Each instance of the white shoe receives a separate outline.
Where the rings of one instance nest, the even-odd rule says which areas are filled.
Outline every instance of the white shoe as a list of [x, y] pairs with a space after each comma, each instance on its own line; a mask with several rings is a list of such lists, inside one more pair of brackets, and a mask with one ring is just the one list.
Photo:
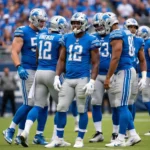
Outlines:
[[125, 147], [126, 146], [125, 141], [124, 139], [123, 141], [118, 138], [115, 140], [115, 141], [105, 145], [107, 147]]
[[112, 133], [112, 136], [110, 141], [111, 143], [115, 142], [116, 138], [117, 140], [118, 134], [116, 133]]
[[89, 140], [90, 143], [97, 142], [102, 142], [104, 139], [103, 133], [98, 131], [94, 134], [94, 135], [92, 139]]
[[29, 146], [28, 143], [28, 135], [26, 131], [24, 130], [21, 134], [20, 136], [21, 144], [23, 147], [28, 147]]
[[76, 148], [80, 148], [84, 146], [83, 141], [84, 140], [79, 137], [78, 136], [73, 147]]
[[132, 136], [127, 140], [126, 145], [127, 146], [132, 146], [140, 142], [141, 140], [141, 139], [138, 134], [134, 136]]
[[150, 131], [144, 134], [146, 136], [150, 136]]
[[62, 141], [61, 147], [66, 147], [71, 146], [71, 143], [69, 143], [63, 140], [63, 143]]
[[64, 147], [71, 146], [71, 144], [65, 141], [63, 140], [65, 139], [61, 139], [57, 137], [56, 139], [52, 140], [49, 144], [45, 145], [45, 148], [49, 148], [60, 147]]
[[75, 124], [74, 131], [77, 132], [79, 131], [79, 128], [78, 123], [80, 122], [75, 122]]

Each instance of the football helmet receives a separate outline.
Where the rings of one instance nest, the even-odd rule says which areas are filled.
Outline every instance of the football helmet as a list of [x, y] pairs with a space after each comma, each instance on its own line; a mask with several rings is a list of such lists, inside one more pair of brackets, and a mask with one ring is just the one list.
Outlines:
[[36, 9], [31, 10], [29, 17], [29, 21], [37, 28], [40, 30], [44, 28], [40, 26], [40, 21], [42, 21], [46, 22], [48, 20], [47, 15], [45, 11], [45, 10], [38, 8], [34, 8]]
[[49, 24], [50, 22], [49, 27], [50, 31], [54, 31], [62, 34], [66, 33], [68, 28], [69, 27], [67, 22], [65, 18], [61, 16], [53, 16], [50, 20]]
[[150, 28], [147, 26], [140, 26], [138, 30], [137, 35], [145, 39], [145, 40], [149, 38], [150, 36]]
[[111, 31], [112, 27], [114, 24], [118, 24], [119, 22], [116, 15], [113, 13], [111, 12], [107, 12], [103, 14], [102, 19], [102, 20], [104, 23], [106, 34], [109, 34]]
[[128, 29], [128, 26], [132, 26], [130, 25], [135, 26], [136, 26], [137, 30], [139, 26], [137, 21], [133, 18], [130, 18], [128, 19], [124, 22], [124, 28]]
[[96, 13], [93, 18], [93, 25], [94, 27], [96, 32], [97, 32], [101, 35], [102, 35], [106, 34], [104, 25], [104, 21], [102, 19], [103, 13]]
[[[84, 13], [78, 12], [74, 14], [71, 18], [71, 26], [72, 30], [75, 34], [79, 34], [78, 33], [86, 31], [88, 24], [88, 18], [87, 17]], [[75, 23], [77, 22], [80, 24]]]

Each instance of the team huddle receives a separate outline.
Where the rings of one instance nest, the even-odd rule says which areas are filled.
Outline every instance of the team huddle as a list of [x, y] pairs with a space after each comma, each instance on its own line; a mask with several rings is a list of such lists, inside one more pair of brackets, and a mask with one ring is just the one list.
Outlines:
[[[61, 16], [54, 16], [50, 19], [48, 28], [44, 27], [47, 21], [47, 17], [46, 13], [43, 9], [35, 8], [30, 13], [29, 20], [30, 24], [26, 26], [22, 26], [17, 28], [14, 34], [14, 39], [12, 45], [12, 59], [19, 75], [22, 86], [22, 94], [24, 102], [22, 106], [17, 111], [9, 127], [3, 131], [4, 139], [10, 144], [12, 143], [16, 127], [18, 124], [18, 133], [15, 139], [16, 144], [28, 147], [28, 137], [33, 123], [37, 120], [38, 124], [36, 134], [32, 143], [43, 145], [47, 148], [62, 147], [70, 146], [72, 145], [64, 140], [64, 131], [67, 121], [67, 112], [72, 102], [76, 99], [76, 106], [78, 111], [79, 117], [77, 130], [78, 134], [73, 147], [80, 148], [84, 146], [83, 140], [85, 135], [88, 122], [87, 108], [88, 100], [91, 97], [92, 115], [96, 133], [88, 142], [100, 142], [104, 140], [102, 129], [102, 116], [101, 107], [104, 93], [107, 92], [112, 110], [112, 133], [110, 143], [104, 146], [109, 147], [131, 146], [138, 143], [142, 140], [137, 133], [134, 126], [135, 110], [135, 102], [138, 92], [142, 92], [142, 99], [150, 114], [150, 94], [149, 90], [150, 80], [150, 29], [146, 26], [139, 26], [136, 20], [132, 18], [126, 20], [123, 29], [118, 28], [119, 22], [115, 14], [110, 12], [104, 13], [96, 13], [93, 18], [92, 24], [95, 30], [94, 35], [87, 32], [89, 26], [87, 16], [83, 13], [77, 12], [71, 17], [70, 24], [72, 32], [67, 33], [69, 26], [65, 18]], [[47, 120], [48, 110], [48, 99], [49, 93], [57, 105], [57, 111], [54, 120], [54, 131], [50, 143], [46, 142], [43, 135], [44, 128]], [[126, 141], [125, 137], [128, 133], [128, 138]], [[19, 56], [21, 52], [21, 61]], [[144, 135], [150, 135], [149, 132]]]

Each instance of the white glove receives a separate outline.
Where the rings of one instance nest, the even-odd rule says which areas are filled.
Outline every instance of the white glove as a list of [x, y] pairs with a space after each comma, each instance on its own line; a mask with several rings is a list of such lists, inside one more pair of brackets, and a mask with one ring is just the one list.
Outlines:
[[142, 71], [142, 80], [141, 78], [138, 84], [139, 90], [142, 91], [146, 86], [146, 71]]
[[59, 76], [57, 74], [54, 79], [54, 84], [53, 85], [55, 90], [60, 91], [61, 87], [61, 82], [60, 84]]
[[83, 87], [83, 90], [87, 90], [85, 91], [85, 95], [89, 95], [93, 94], [94, 90], [94, 85], [95, 81], [93, 79], [89, 79], [91, 80]]

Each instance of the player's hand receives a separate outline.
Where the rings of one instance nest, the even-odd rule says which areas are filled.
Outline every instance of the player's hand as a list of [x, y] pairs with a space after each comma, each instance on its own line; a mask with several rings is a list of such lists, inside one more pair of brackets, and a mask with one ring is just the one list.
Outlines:
[[83, 87], [83, 90], [87, 90], [85, 91], [85, 95], [89, 95], [93, 94], [94, 90], [94, 85], [95, 81], [93, 79], [89, 79], [91, 80]]
[[61, 82], [60, 84], [59, 76], [56, 75], [54, 79], [54, 84], [53, 85], [55, 90], [60, 91], [61, 87]]
[[19, 76], [22, 80], [27, 80], [29, 74], [28, 73], [22, 66], [18, 66], [18, 69], [17, 69]]
[[104, 87], [105, 89], [109, 89], [110, 87], [110, 79], [108, 78], [106, 78], [104, 82]]
[[146, 86], [146, 78], [142, 78], [142, 80], [141, 78], [138, 84], [138, 87], [141, 92]]

